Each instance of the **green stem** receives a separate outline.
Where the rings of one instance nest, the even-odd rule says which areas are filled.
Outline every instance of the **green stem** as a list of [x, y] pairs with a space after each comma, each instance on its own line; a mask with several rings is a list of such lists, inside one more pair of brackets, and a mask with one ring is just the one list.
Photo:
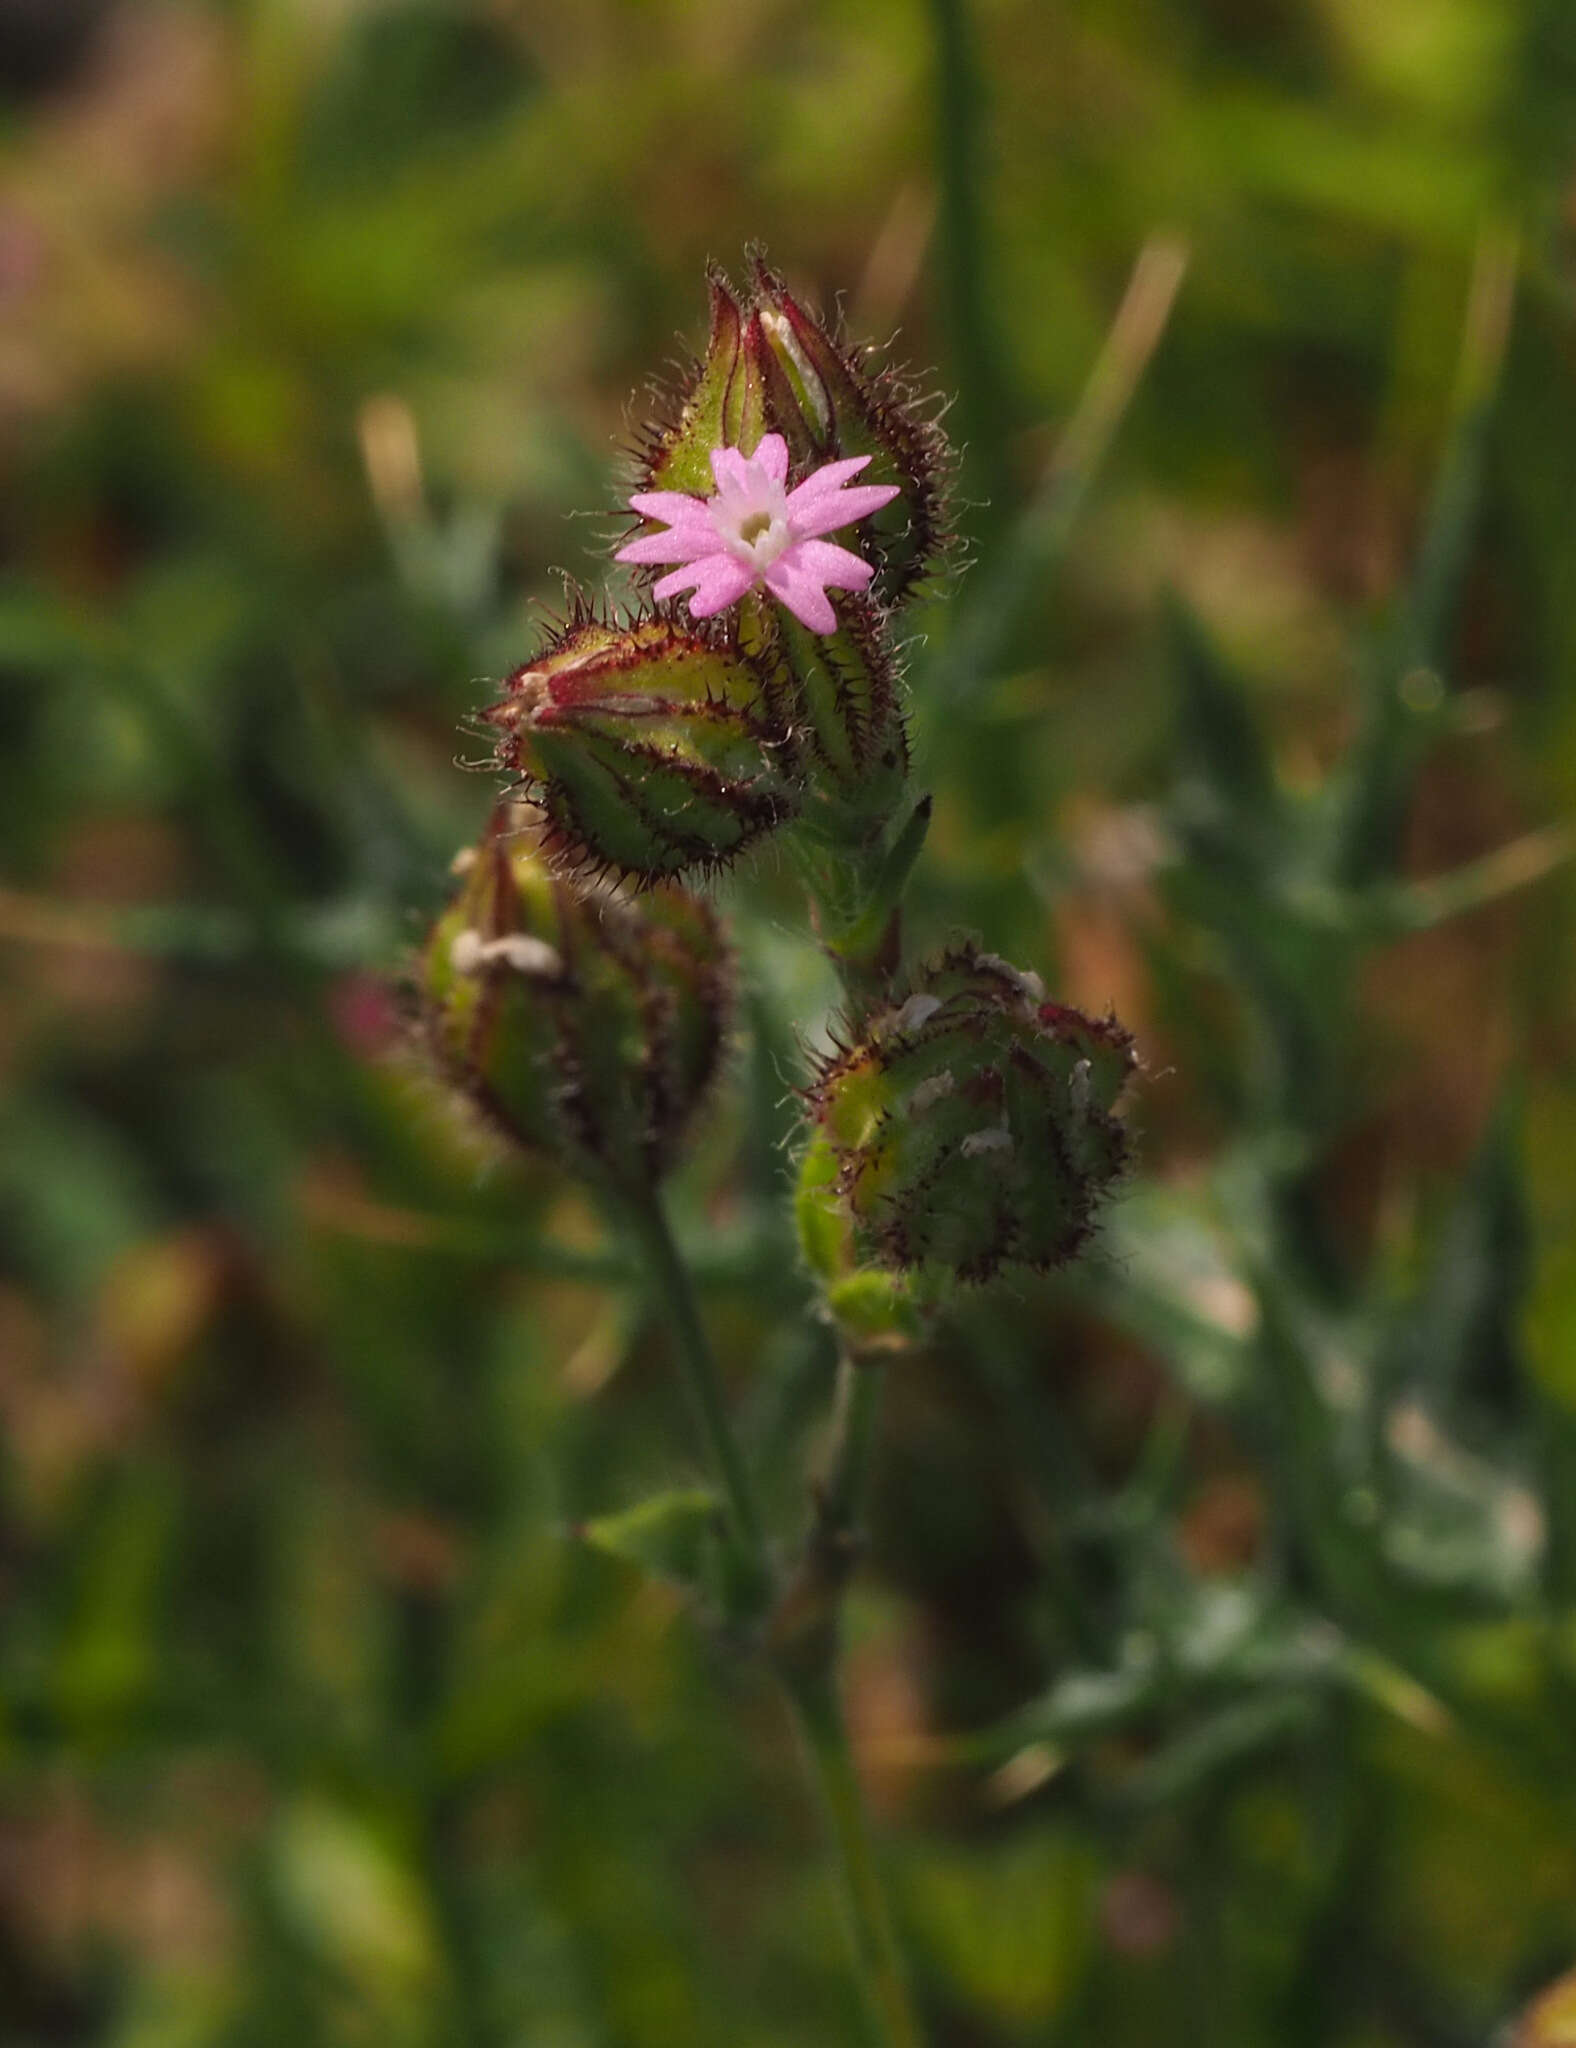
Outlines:
[[458, 1859], [454, 1840], [460, 1815], [454, 1796], [439, 1795], [427, 1818], [423, 1845], [431, 1904], [448, 1971], [452, 2013], [459, 2040], [468, 2048], [490, 2048], [496, 2034], [488, 2014], [483, 1967], [472, 1913], [456, 1876]]
[[[858, 1021], [879, 1006], [897, 974], [901, 957], [901, 896], [918, 842], [906, 861], [899, 862], [896, 847], [884, 851], [879, 838], [859, 844], [818, 831], [801, 830], [785, 833], [783, 842], [811, 899], [812, 922], [819, 944], [836, 971], [853, 1018]], [[917, 818], [920, 841], [929, 815], [928, 799], [916, 809], [898, 839], [912, 838]]]
[[882, 1394], [882, 1367], [874, 1364], [857, 1364], [844, 1349], [839, 1354], [834, 1402], [832, 1448], [821, 1483], [818, 1522], [835, 1532], [845, 1546], [853, 1540], [868, 1481]]
[[837, 1668], [842, 1597], [859, 1547], [859, 1519], [874, 1447], [883, 1380], [881, 1366], [856, 1362], [845, 1349], [839, 1355], [830, 1452], [815, 1491], [815, 1510], [799, 1568], [784, 1594], [772, 1623], [772, 1656], [799, 1730], [809, 1768], [817, 1784], [836, 1856], [854, 1964], [863, 1990], [874, 2039], [883, 2048], [919, 2048], [920, 2038], [884, 1896], [838, 1697]]
[[[1495, 402], [1506, 358], [1519, 261], [1515, 237], [1502, 228], [1489, 228], [1479, 238], [1463, 335], [1453, 429], [1428, 510], [1409, 590], [1390, 642], [1372, 666], [1363, 721], [1346, 765], [1333, 865], [1335, 882], [1349, 888], [1368, 883], [1394, 865], [1399, 823], [1422, 756], [1438, 731], [1444, 698], [1439, 673], [1448, 659], [1451, 629], [1459, 607], [1482, 500]], [[1420, 694], [1405, 687], [1415, 673], [1423, 686]]]
[[[817, 929], [856, 1015], [876, 1009], [887, 999], [902, 963], [902, 900], [911, 874], [925, 840], [932, 812], [932, 797], [927, 793], [920, 798], [887, 847], [867, 869], [855, 916], [840, 918], [812, 865], [805, 864]], [[844, 859], [836, 867], [845, 888], [849, 868], [859, 866]]]
[[771, 1650], [779, 1672], [789, 1676], [836, 1668], [841, 1601], [860, 1546], [859, 1518], [874, 1445], [882, 1384], [881, 1366], [856, 1363], [845, 1347], [839, 1354], [830, 1447], [823, 1472], [813, 1487], [813, 1514], [798, 1566], [783, 1590], [771, 1623]]
[[730, 1532], [737, 1563], [742, 1571], [752, 1606], [765, 1600], [772, 1576], [764, 1529], [753, 1483], [728, 1416], [720, 1378], [700, 1314], [691, 1276], [677, 1248], [660, 1194], [656, 1189], [630, 1206], [629, 1217], [652, 1281], [656, 1284], [668, 1311], [675, 1352], [690, 1402], [726, 1499]]
[[[857, 1970], [880, 2048], [921, 2048], [883, 1896], [838, 1701], [835, 1672], [837, 1607], [854, 1545], [854, 1530], [873, 1443], [880, 1391], [879, 1368], [857, 1366], [844, 1354], [839, 1362], [833, 1441], [804, 1563], [773, 1619], [775, 1666], [796, 1717], [809, 1765], [823, 1802], [839, 1867]], [[771, 1587], [771, 1567], [755, 1490], [729, 1420], [716, 1367], [689, 1277], [658, 1193], [654, 1191], [627, 1212], [651, 1277], [666, 1303], [685, 1384], [727, 1503], [736, 1562], [747, 1581], [751, 1611], [759, 1611]], [[808, 1618], [807, 1627], [783, 1626], [792, 1611]]]
[[[856, 1361], [845, 1345], [839, 1351], [831, 1449], [815, 1492], [814, 1513], [801, 1560], [771, 1619], [770, 1640], [773, 1661], [798, 1726], [807, 1762], [820, 1794], [838, 1867], [854, 1966], [862, 1989], [873, 2042], [880, 2048], [921, 2048], [922, 2041], [889, 1918], [842, 1714], [837, 1676], [842, 1598], [858, 1549], [858, 1521], [874, 1445], [882, 1384], [881, 1366]], [[840, 847], [827, 860], [826, 850], [803, 838], [795, 848], [815, 909], [816, 930], [839, 975], [852, 1017], [857, 1020], [887, 1002], [902, 963], [901, 906], [905, 887], [926, 835], [932, 805], [923, 796], [885, 848], [868, 846], [859, 860]]]
[[913, 2010], [887, 1908], [831, 1666], [823, 1663], [814, 1669], [784, 1673], [783, 1682], [793, 1709], [809, 1767], [817, 1785], [838, 1859], [845, 1914], [874, 2040], [884, 2048], [921, 2048], [923, 2039]]

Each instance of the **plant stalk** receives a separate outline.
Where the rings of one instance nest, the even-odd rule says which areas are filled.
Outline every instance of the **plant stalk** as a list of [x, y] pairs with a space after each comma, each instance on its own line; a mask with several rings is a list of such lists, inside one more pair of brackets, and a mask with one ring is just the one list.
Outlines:
[[852, 1760], [831, 1661], [808, 1668], [783, 1670], [782, 1677], [811, 1773], [817, 1785], [838, 1862], [845, 1916], [874, 2039], [883, 2048], [922, 2048], [923, 2039], [915, 2017], [878, 1870], [861, 1793]]
[[631, 1205], [628, 1215], [647, 1269], [667, 1309], [675, 1352], [689, 1401], [725, 1498], [731, 1544], [748, 1605], [757, 1612], [770, 1596], [771, 1567], [762, 1518], [753, 1482], [728, 1415], [721, 1380], [703, 1324], [692, 1279], [675, 1242], [660, 1192], [654, 1188], [646, 1198]]
[[859, 1519], [873, 1452], [883, 1380], [881, 1365], [857, 1362], [845, 1348], [839, 1355], [831, 1445], [815, 1494], [814, 1512], [800, 1564], [772, 1619], [771, 1644], [774, 1664], [795, 1717], [810, 1772], [815, 1779], [838, 1860], [845, 1917], [874, 2039], [883, 2048], [918, 2048], [922, 2040], [886, 1904], [840, 1704], [837, 1674], [842, 1597], [859, 1549]]
[[844, 1348], [839, 1354], [834, 1402], [832, 1447], [818, 1491], [818, 1523], [824, 1526], [845, 1549], [850, 1549], [858, 1536], [858, 1523], [868, 1483], [883, 1388], [883, 1368], [877, 1363], [857, 1363]]
[[[879, 1368], [857, 1366], [844, 1354], [839, 1361], [833, 1442], [803, 1565], [773, 1619], [774, 1665], [794, 1713], [808, 1765], [820, 1794], [838, 1864], [856, 1970], [879, 2048], [922, 2048], [883, 1895], [836, 1690], [837, 1610], [855, 1545], [855, 1523], [872, 1445], [880, 1390]], [[654, 1191], [627, 1211], [649, 1273], [667, 1308], [685, 1386], [724, 1495], [736, 1564], [746, 1577], [751, 1607], [757, 1611], [770, 1595], [771, 1565], [755, 1489], [728, 1416], [720, 1379], [687, 1268], [677, 1248], [659, 1192]], [[783, 1616], [797, 1609], [810, 1623], [780, 1639]], [[808, 1608], [799, 1607], [801, 1590], [810, 1594]]]

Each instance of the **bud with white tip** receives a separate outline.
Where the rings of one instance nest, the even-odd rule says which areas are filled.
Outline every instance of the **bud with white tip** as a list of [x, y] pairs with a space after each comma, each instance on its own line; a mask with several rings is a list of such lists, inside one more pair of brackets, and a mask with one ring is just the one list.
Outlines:
[[445, 1076], [500, 1135], [629, 1195], [650, 1188], [664, 1173], [720, 1062], [730, 1004], [731, 957], [714, 911], [677, 887], [655, 887], [632, 900], [556, 873], [544, 855], [539, 821], [519, 806], [502, 808], [461, 870], [460, 893], [434, 929], [421, 963], [420, 992], [428, 1042]]

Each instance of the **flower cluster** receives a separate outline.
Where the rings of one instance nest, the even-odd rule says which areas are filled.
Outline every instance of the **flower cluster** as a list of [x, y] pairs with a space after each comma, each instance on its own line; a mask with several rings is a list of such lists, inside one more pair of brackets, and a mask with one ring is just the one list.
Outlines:
[[810, 1130], [797, 1212], [806, 1256], [851, 1349], [905, 1342], [912, 1280], [924, 1273], [983, 1281], [1007, 1263], [1055, 1266], [1076, 1254], [1127, 1155], [1117, 1104], [1135, 1058], [1125, 1031], [1047, 1001], [1037, 981], [970, 943], [902, 980], [901, 896], [930, 812], [913, 799], [892, 614], [936, 554], [944, 449], [935, 426], [894, 380], [846, 349], [758, 262], [745, 298], [713, 275], [709, 345], [665, 422], [651, 433], [630, 507], [642, 524], [615, 557], [649, 582], [649, 600], [623, 616], [579, 600], [483, 715], [517, 795], [470, 854], [458, 898], [433, 935], [422, 970], [431, 1044], [445, 1072], [499, 1129], [623, 1195], [656, 1186], [720, 1059], [730, 973], [716, 916], [687, 889], [775, 834], [805, 882], [816, 934], [844, 985], [847, 1040], [822, 1062], [805, 1097]]
[[[935, 558], [940, 544], [939, 481], [947, 462], [939, 429], [896, 380], [841, 344], [758, 262], [745, 300], [714, 274], [709, 344], [667, 421], [648, 437], [630, 506], [642, 525], [616, 556], [648, 581], [651, 606], [618, 623], [577, 605], [563, 628], [517, 671], [484, 717], [497, 733], [498, 761], [546, 811], [560, 856], [580, 867], [646, 881], [706, 874], [732, 862], [765, 833], [787, 827], [873, 870], [903, 802], [908, 753], [887, 612]], [[666, 607], [687, 594], [687, 617]]]
[[[652, 432], [630, 508], [642, 523], [615, 557], [650, 585], [635, 611], [620, 615], [579, 600], [483, 714], [514, 790], [457, 865], [460, 883], [420, 962], [423, 1019], [431, 1056], [458, 1093], [514, 1145], [580, 1176], [637, 1253], [668, 1311], [666, 1339], [687, 1384], [716, 1487], [671, 1489], [583, 1527], [586, 1539], [712, 1601], [733, 1634], [761, 1648], [799, 1716], [823, 1781], [847, 1789], [835, 1670], [841, 1597], [857, 1548], [858, 1494], [872, 1439], [880, 1361], [904, 1354], [922, 1333], [921, 1310], [1014, 1264], [1045, 1269], [1075, 1256], [1128, 1156], [1118, 1105], [1136, 1058], [1125, 1030], [1047, 1000], [1038, 980], [968, 942], [905, 976], [902, 899], [929, 825], [931, 799], [913, 796], [893, 616], [935, 555], [943, 452], [938, 430], [892, 379], [840, 344], [757, 262], [747, 299], [713, 275], [709, 347], [668, 419]], [[783, 1571], [660, 1191], [725, 1052], [733, 957], [715, 911], [685, 885], [738, 860], [771, 834], [806, 890], [811, 926], [843, 989], [842, 1032], [802, 1093], [806, 1122], [794, 1216], [802, 1261], [838, 1343], [836, 1408], [807, 1536], [791, 1571]], [[873, 1887], [848, 1885], [883, 2038], [919, 2040]], [[865, 1861], [856, 1803], [833, 1798], [851, 1870]]]

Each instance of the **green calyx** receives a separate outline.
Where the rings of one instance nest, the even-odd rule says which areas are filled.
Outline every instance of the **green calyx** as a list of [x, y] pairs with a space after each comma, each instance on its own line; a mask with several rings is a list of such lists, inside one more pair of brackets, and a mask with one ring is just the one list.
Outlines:
[[656, 614], [621, 625], [581, 614], [507, 682], [504, 696], [482, 714], [498, 733], [498, 765], [520, 775], [548, 820], [550, 849], [561, 864], [651, 881], [713, 870], [733, 861], [752, 841], [792, 818], [800, 803], [782, 709], [774, 698], [775, 680], [724, 634]]
[[1114, 1019], [1095, 1020], [1045, 999], [1037, 981], [971, 946], [963, 946], [921, 970], [902, 993], [864, 1023], [858, 1040], [825, 1059], [807, 1095], [815, 1131], [813, 1184], [801, 1187], [801, 1238], [825, 1279], [840, 1223], [858, 1261], [889, 1268], [943, 1270], [967, 1281], [985, 1280], [1008, 1263], [1046, 1269], [1071, 1259], [1087, 1243], [1100, 1203], [1127, 1165], [1128, 1139], [1116, 1108], [1136, 1061], [1131, 1038]]
[[895, 666], [876, 609], [862, 598], [843, 596], [836, 602], [837, 631], [820, 635], [803, 626], [789, 610], [754, 592], [741, 603], [738, 639], [754, 665], [772, 680], [774, 702], [786, 708], [797, 747], [803, 756], [804, 806], [808, 821], [819, 829], [855, 843], [878, 833], [900, 803], [910, 763], [907, 736]]
[[753, 593], [740, 606], [738, 644], [773, 682], [773, 700], [786, 707], [799, 780], [797, 809], [784, 838], [811, 897], [817, 934], [851, 995], [871, 975], [879, 988], [896, 933], [888, 929], [919, 840], [904, 849], [905, 828], [897, 827], [907, 797], [910, 760], [901, 686], [880, 613], [862, 597], [838, 598], [836, 632], [821, 636], [804, 627], [786, 610]]
[[627, 1194], [639, 1194], [661, 1179], [720, 1064], [731, 1003], [731, 955], [718, 920], [707, 904], [679, 889], [657, 886], [632, 901], [557, 874], [545, 858], [539, 825], [522, 806], [501, 808], [478, 846], [462, 855], [462, 889], [435, 926], [420, 963], [420, 993], [428, 1043], [444, 1075], [502, 1137]]

